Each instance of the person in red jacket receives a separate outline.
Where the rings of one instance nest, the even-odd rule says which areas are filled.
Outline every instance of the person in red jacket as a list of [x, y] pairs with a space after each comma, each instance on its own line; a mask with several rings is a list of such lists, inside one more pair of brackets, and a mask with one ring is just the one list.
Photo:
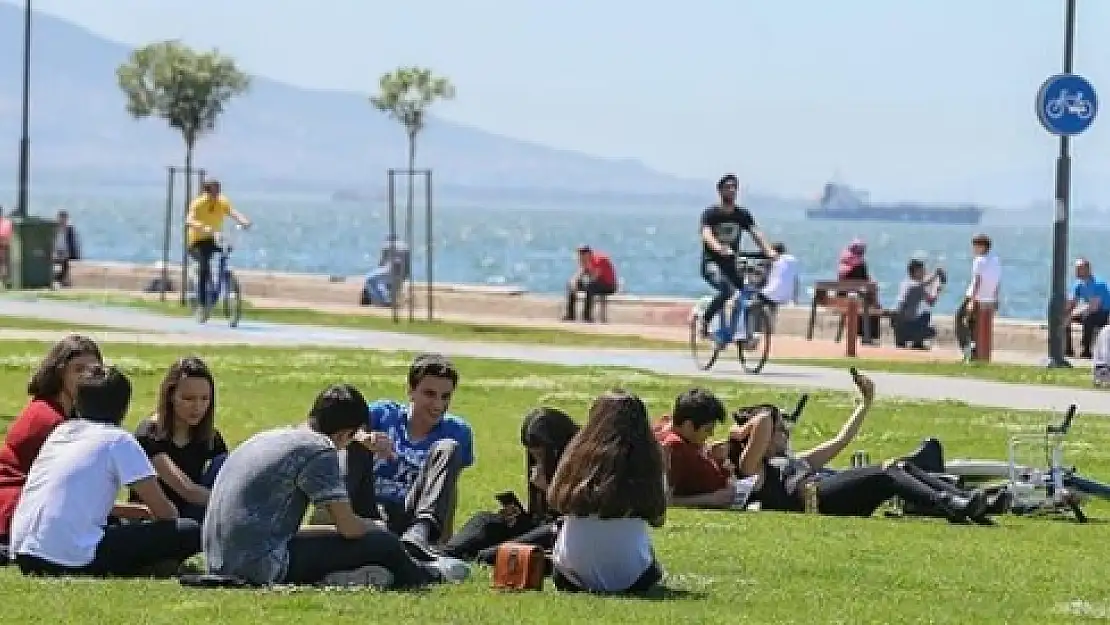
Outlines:
[[26, 391], [32, 399], [7, 430], [0, 452], [0, 545], [7, 546], [13, 515], [32, 463], [49, 435], [72, 411], [76, 394], [77, 380], [90, 366], [102, 364], [100, 349], [92, 339], [79, 335], [68, 335], [52, 347], [31, 377]]
[[583, 305], [582, 320], [589, 323], [593, 321], [593, 302], [598, 295], [613, 295], [617, 289], [617, 280], [614, 266], [609, 256], [584, 245], [578, 248], [578, 268], [569, 281], [567, 287], [567, 306], [563, 321], [575, 321], [575, 311], [578, 292], [583, 292], [585, 301]]

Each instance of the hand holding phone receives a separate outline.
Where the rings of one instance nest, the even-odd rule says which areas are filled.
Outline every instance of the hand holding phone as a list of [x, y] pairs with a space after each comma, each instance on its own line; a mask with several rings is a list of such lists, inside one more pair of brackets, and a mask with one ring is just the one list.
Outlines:
[[514, 525], [519, 516], [524, 513], [524, 506], [513, 491], [507, 491], [496, 494], [495, 498], [501, 506], [500, 515], [504, 517], [510, 526]]

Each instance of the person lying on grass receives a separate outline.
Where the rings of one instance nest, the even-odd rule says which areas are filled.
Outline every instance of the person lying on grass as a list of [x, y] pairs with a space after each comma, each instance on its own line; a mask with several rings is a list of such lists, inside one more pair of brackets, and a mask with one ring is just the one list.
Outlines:
[[[241, 581], [254, 585], [287, 584], [318, 584], [334, 586], [414, 587], [441, 581], [461, 581], [469, 574], [465, 562], [441, 557], [429, 562], [414, 562], [402, 544], [381, 522], [358, 516], [343, 478], [338, 449], [352, 444], [370, 445], [370, 435], [359, 430], [368, 420], [366, 400], [355, 387], [339, 383], [323, 390], [316, 398], [304, 426], [279, 428], [254, 435], [230, 453], [211, 491], [203, 528], [203, 548], [209, 575]], [[300, 526], [310, 503], [326, 509], [335, 526]]]
[[139, 424], [135, 432], [136, 438], [150, 459], [157, 472], [160, 485], [183, 517], [202, 521], [215, 477], [228, 453], [227, 447], [214, 422], [215, 404], [215, 385], [213, 377], [205, 363], [199, 357], [189, 356], [178, 360], [170, 366], [160, 385], [156, 408], [152, 416]]
[[[31, 469], [13, 519], [11, 550], [23, 575], [47, 575], [132, 576], [175, 573], [183, 561], [200, 551], [200, 526], [195, 520], [181, 518], [158, 484], [153, 466], [132, 434], [120, 427], [129, 407], [132, 386], [117, 368], [93, 365], [78, 379], [74, 414], [50, 433]], [[117, 492], [125, 485], [137, 494], [141, 503], [115, 503]], [[109, 515], [131, 520], [127, 523], [109, 524]]]
[[598, 397], [590, 408], [588, 421], [570, 443], [557, 467], [548, 492], [550, 506], [564, 515], [553, 551], [553, 583], [558, 590], [629, 594], [645, 593], [653, 589], [663, 576], [653, 550], [648, 526], [661, 527], [665, 520], [666, 494], [663, 458], [660, 447], [654, 439], [647, 409], [639, 398], [624, 391], [615, 390]]
[[0, 549], [9, 544], [10, 527], [16, 506], [32, 465], [47, 437], [73, 411], [78, 379], [91, 366], [101, 364], [102, 359], [99, 347], [91, 338], [79, 335], [69, 335], [54, 344], [35, 370], [27, 386], [27, 393], [31, 399], [7, 430], [0, 452]]
[[821, 478], [817, 473], [847, 447], [858, 433], [874, 399], [874, 383], [863, 374], [853, 375], [860, 396], [852, 413], [837, 435], [809, 450], [795, 454], [790, 453], [790, 432], [783, 414], [777, 407], [766, 405], [744, 410], [732, 438], [739, 443], [737, 466], [740, 477], [755, 477], [751, 499], [760, 503], [761, 509], [800, 512], [805, 510], [806, 488], [815, 488], [816, 513], [839, 516], [870, 516], [883, 504], [895, 496], [915, 505], [941, 510], [951, 522], [962, 522], [970, 519], [979, 523], [991, 523], [987, 511], [989, 502], [986, 493], [980, 490], [966, 492], [924, 471], [907, 461], [899, 460], [877, 465], [842, 470]]
[[654, 429], [655, 436], [662, 448], [667, 469], [669, 506], [704, 508], [727, 508], [745, 503], [743, 493], [738, 494], [734, 467], [727, 457], [728, 442], [723, 440], [709, 445], [717, 424], [725, 421], [727, 414], [725, 406], [711, 391], [696, 387], [685, 391], [676, 397], [671, 414], [659, 420]]
[[492, 565], [496, 556], [497, 546], [507, 541], [536, 545], [548, 551], [553, 547], [556, 535], [556, 516], [547, 503], [547, 490], [564, 451], [580, 428], [565, 412], [554, 408], [542, 407], [531, 410], [525, 417], [521, 429], [521, 443], [525, 450], [525, 474], [528, 496], [525, 510], [514, 503], [503, 503], [499, 512], [480, 512], [470, 519], [448, 542], [444, 550], [447, 555], [468, 560], [476, 559], [485, 564]]
[[422, 559], [434, 559], [438, 553], [430, 546], [449, 539], [457, 500], [456, 487], [460, 472], [474, 463], [473, 436], [469, 424], [462, 418], [447, 412], [460, 378], [455, 365], [441, 354], [421, 354], [414, 359], [407, 376], [408, 404], [387, 400], [376, 401], [369, 405], [366, 427], [370, 435], [365, 444], [350, 445], [341, 456], [349, 489], [358, 515], [383, 520], [390, 530], [401, 537], [410, 553]]

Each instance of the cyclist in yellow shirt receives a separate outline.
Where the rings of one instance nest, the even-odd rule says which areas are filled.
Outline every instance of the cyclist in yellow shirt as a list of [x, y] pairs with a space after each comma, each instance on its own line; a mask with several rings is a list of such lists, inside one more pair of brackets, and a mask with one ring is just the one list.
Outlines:
[[205, 181], [202, 187], [202, 193], [196, 197], [190, 205], [186, 217], [186, 237], [189, 254], [198, 262], [197, 283], [197, 305], [205, 311], [211, 303], [206, 302], [211, 278], [211, 259], [218, 249], [215, 239], [217, 233], [222, 231], [224, 219], [229, 216], [243, 228], [247, 228], [252, 224], [247, 217], [233, 208], [229, 200], [221, 192], [220, 182], [214, 179]]

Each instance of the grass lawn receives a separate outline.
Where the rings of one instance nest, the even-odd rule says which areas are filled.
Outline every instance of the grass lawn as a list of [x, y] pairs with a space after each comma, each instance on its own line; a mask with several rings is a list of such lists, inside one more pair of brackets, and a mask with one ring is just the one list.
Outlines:
[[[14, 568], [0, 569], [0, 603], [9, 622], [64, 623], [92, 622], [163, 623], [561, 623], [886, 623], [1073, 622], [1077, 615], [1110, 615], [1105, 552], [1094, 546], [1110, 540], [1110, 526], [1003, 517], [999, 527], [952, 526], [941, 520], [823, 518], [798, 515], [675, 510], [653, 538], [673, 592], [667, 600], [615, 599], [545, 593], [500, 594], [490, 590], [488, 572], [479, 568], [468, 583], [416, 593], [290, 592], [190, 590], [162, 581], [50, 581], [22, 579]], [[476, 435], [477, 464], [462, 476], [459, 521], [495, 505], [491, 494], [507, 488], [524, 489], [523, 453], [519, 446], [519, 421], [527, 409], [547, 402], [580, 417], [598, 392], [620, 385], [639, 393], [657, 415], [667, 411], [672, 399], [691, 381], [616, 369], [551, 367], [476, 360], [459, 360], [462, 382], [452, 410], [469, 418]], [[328, 383], [345, 380], [359, 385], [369, 397], [400, 397], [408, 354], [251, 348], [203, 348], [218, 381], [218, 424], [231, 445], [260, 429], [300, 421], [315, 393]], [[972, 408], [953, 403], [925, 404], [880, 400], [856, 445], [878, 459], [908, 452], [924, 436], [939, 435], [951, 456], [1003, 457], [1005, 436], [1012, 428], [1041, 426], [1048, 415]], [[160, 376], [180, 348], [108, 345], [104, 355], [130, 372], [136, 392], [129, 425], [150, 412]], [[0, 397], [0, 415], [14, 415], [23, 405], [22, 387], [46, 345], [0, 342], [0, 382], [10, 391]], [[850, 396], [815, 392], [796, 435], [800, 446], [835, 433], [851, 406]], [[1110, 477], [1110, 452], [1089, 443], [1108, 439], [1110, 422], [1093, 418], [1077, 421], [1070, 459], [1090, 474]], [[709, 381], [731, 406], [758, 401], [795, 402], [790, 391]], [[1092, 506], [1092, 516], [1107, 518], [1110, 508]]]
[[1050, 369], [1046, 367], [998, 363], [929, 362], [861, 360], [843, 359], [778, 359], [774, 362], [845, 369], [853, 365], [877, 371], [992, 380], [1011, 383], [1075, 387], [1087, 389], [1092, 388], [1092, 373], [1089, 366], [1078, 366], [1068, 369]]
[[74, 324], [66, 322], [26, 317], [12, 316], [0, 314], [0, 329], [5, 329], [59, 331], [98, 331], [110, 329], [101, 326], [85, 324]]

